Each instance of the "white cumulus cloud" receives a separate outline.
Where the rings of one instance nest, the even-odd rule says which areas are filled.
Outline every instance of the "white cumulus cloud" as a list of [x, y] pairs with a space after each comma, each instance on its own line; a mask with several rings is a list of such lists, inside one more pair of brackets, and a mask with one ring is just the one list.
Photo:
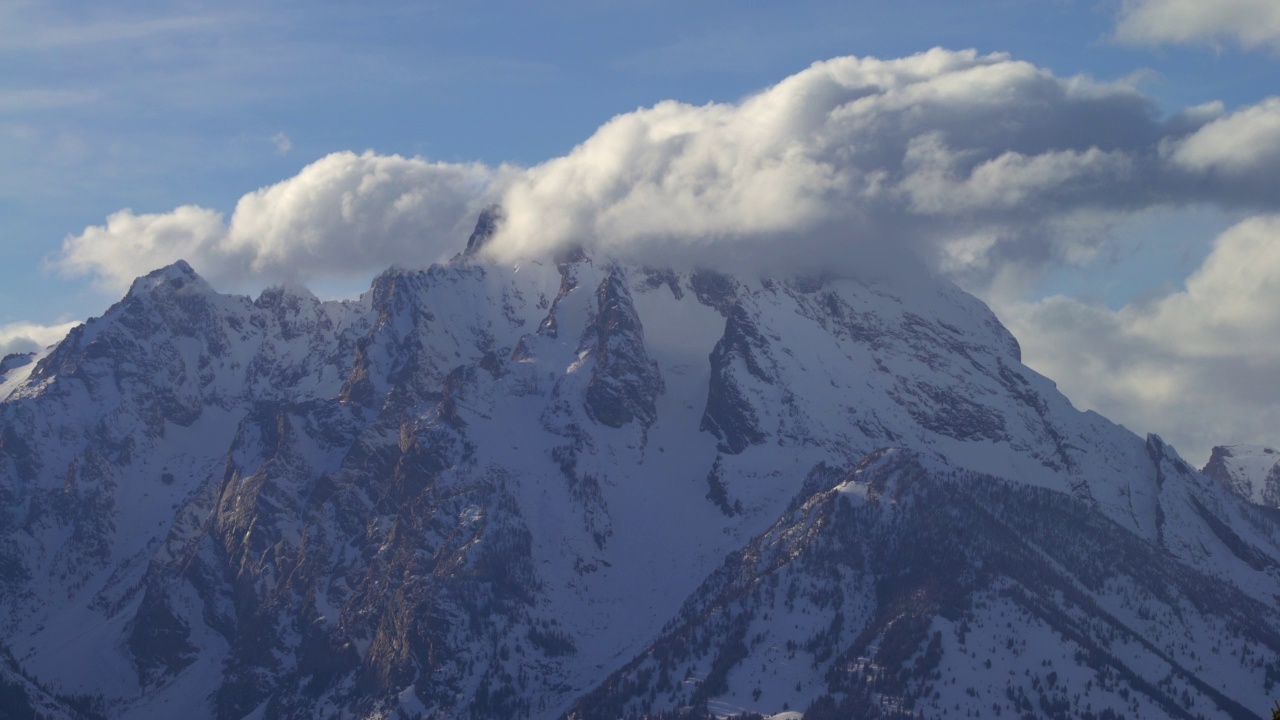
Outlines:
[[1233, 41], [1246, 48], [1269, 47], [1280, 50], [1280, 4], [1272, 0], [1124, 0], [1116, 33], [1119, 40], [1142, 44], [1190, 43], [1195, 44], [1219, 44]]
[[126, 288], [134, 277], [182, 258], [217, 283], [233, 285], [284, 280], [301, 281], [319, 277], [366, 277], [398, 261], [426, 265], [454, 252], [488, 198], [492, 182], [502, 172], [475, 164], [435, 163], [416, 158], [338, 152], [315, 161], [292, 178], [242, 196], [228, 221], [221, 212], [187, 205], [163, 214], [137, 214], [125, 209], [109, 216], [105, 225], [90, 227], [65, 241], [55, 265], [70, 275], [90, 275], [112, 291]]
[[1262, 173], [1275, 174], [1280, 167], [1280, 97], [1272, 97], [1260, 103], [1212, 120], [1188, 136], [1168, 144], [1166, 150], [1174, 162], [1192, 171], [1201, 172], [1211, 171], [1231, 176], [1250, 176]]
[[293, 178], [246, 195], [237, 203], [223, 247], [229, 255], [246, 260], [250, 273], [279, 276], [376, 271], [396, 261], [427, 264], [455, 251], [470, 229], [497, 172], [481, 165], [428, 162], [420, 159], [344, 152], [332, 154], [310, 165]]
[[[823, 267], [853, 263], [896, 244], [949, 260], [972, 256], [974, 268], [989, 265], [989, 256], [1021, 243], [1020, 255], [1061, 255], [1054, 219], [1089, 207], [1100, 212], [1150, 201], [1134, 167], [1151, 159], [1160, 131], [1151, 102], [1129, 86], [1062, 77], [1003, 55], [937, 49], [902, 59], [840, 58], [818, 63], [741, 102], [694, 105], [666, 102], [614, 118], [569, 154], [533, 168], [514, 180], [502, 199], [509, 218], [490, 251], [504, 257], [580, 245], [657, 261], [751, 257], [755, 263], [784, 269], [797, 258]], [[963, 242], [969, 252], [956, 253], [948, 245]], [[975, 234], [992, 241], [974, 246]]]
[[133, 279], [155, 268], [186, 258], [201, 265], [218, 267], [222, 261], [220, 248], [226, 237], [226, 230], [221, 213], [197, 206], [183, 206], [167, 213], [136, 214], [130, 209], [123, 209], [109, 216], [105, 225], [86, 228], [80, 235], [68, 238], [63, 244], [63, 253], [56, 265], [70, 275], [92, 275], [101, 284], [113, 290], [127, 288]]
[[1138, 430], [1158, 429], [1192, 460], [1203, 461], [1212, 445], [1245, 442], [1276, 445], [1280, 437], [1280, 300], [1280, 214], [1248, 218], [1217, 237], [1210, 255], [1177, 292], [1115, 310], [1060, 296], [1029, 304], [1014, 303], [1000, 312], [1022, 343], [1026, 362], [1055, 380], [1072, 400]]
[[20, 322], [0, 325], [0, 359], [15, 353], [25, 353], [37, 351], [62, 339], [78, 323], [69, 323], [53, 325], [43, 325]]
[[1006, 55], [936, 49], [904, 58], [843, 57], [820, 62], [738, 102], [697, 105], [669, 101], [616, 116], [567, 154], [529, 168], [441, 162], [375, 154], [335, 153], [314, 162], [292, 178], [245, 195], [228, 215], [196, 206], [146, 216], [123, 211], [67, 240], [55, 265], [71, 274], [89, 274], [115, 290], [160, 264], [183, 257], [218, 284], [243, 284], [368, 276], [393, 263], [424, 265], [462, 249], [480, 209], [493, 201], [504, 205], [506, 219], [487, 251], [494, 257], [545, 256], [576, 246], [650, 264], [733, 266], [739, 270], [845, 272], [916, 256], [979, 290], [1000, 278], [1033, 278], [1043, 267], [1086, 260], [1107, 245], [1110, 225], [1128, 214], [1157, 206], [1207, 203], [1280, 212], [1280, 200], [1258, 178], [1280, 178], [1280, 136], [1275, 99], [1229, 114], [1212, 102], [1163, 121], [1151, 100], [1129, 85], [1059, 75]]

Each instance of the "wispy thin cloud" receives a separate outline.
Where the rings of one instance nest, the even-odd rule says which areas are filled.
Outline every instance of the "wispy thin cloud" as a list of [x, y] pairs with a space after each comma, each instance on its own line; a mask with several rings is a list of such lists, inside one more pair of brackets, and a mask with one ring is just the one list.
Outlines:
[[276, 149], [276, 153], [281, 156], [287, 155], [293, 149], [293, 143], [287, 134], [283, 132], [279, 132], [272, 136], [271, 140]]
[[210, 29], [226, 25], [230, 18], [212, 15], [193, 15], [161, 18], [145, 18], [133, 20], [117, 20], [79, 24], [71, 23], [31, 27], [24, 23], [10, 24], [9, 29], [0, 31], [0, 51], [31, 50], [48, 50], [125, 42], [134, 42], [158, 36]]
[[89, 104], [102, 96], [98, 91], [33, 88], [21, 88], [19, 89], [0, 89], [0, 113], [14, 113], [29, 112]]

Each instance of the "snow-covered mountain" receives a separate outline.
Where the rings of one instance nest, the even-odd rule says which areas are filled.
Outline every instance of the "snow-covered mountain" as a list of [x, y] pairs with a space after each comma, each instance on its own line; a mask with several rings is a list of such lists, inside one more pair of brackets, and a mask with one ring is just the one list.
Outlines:
[[476, 255], [495, 219], [487, 214], [464, 255], [426, 270], [387, 270], [357, 302], [322, 302], [302, 289], [270, 289], [255, 300], [217, 293], [183, 262], [138, 279], [124, 299], [44, 353], [4, 359], [0, 374], [0, 643], [13, 660], [0, 667], [0, 692], [21, 687], [32, 711], [125, 718], [427, 717], [538, 718], [802, 711], [813, 717], [1003, 715], [1043, 717], [1255, 717], [1269, 706], [1280, 671], [1280, 530], [1274, 517], [1188, 465], [1157, 437], [1141, 438], [1095, 414], [1076, 411], [1051, 383], [1021, 364], [1017, 343], [979, 300], [937, 280], [739, 277], [618, 265], [582, 255], [496, 266]]
[[1271, 447], [1244, 445], [1214, 446], [1210, 458], [1202, 472], [1227, 486], [1249, 502], [1274, 508], [1280, 508], [1280, 453]]

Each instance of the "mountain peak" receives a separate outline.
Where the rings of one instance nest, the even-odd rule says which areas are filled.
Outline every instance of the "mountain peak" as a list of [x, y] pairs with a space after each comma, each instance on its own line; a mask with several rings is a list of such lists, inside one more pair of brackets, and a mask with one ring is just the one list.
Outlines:
[[186, 288], [194, 288], [200, 291], [214, 292], [212, 288], [185, 260], [180, 259], [168, 265], [157, 269], [135, 280], [126, 295], [128, 297], [154, 292], [163, 288], [174, 291]]
[[286, 305], [296, 305], [300, 301], [319, 301], [318, 297], [308, 288], [299, 284], [287, 283], [274, 285], [264, 289], [254, 301], [254, 305], [258, 307], [280, 307]]
[[505, 213], [501, 205], [491, 204], [483, 209], [479, 214], [475, 228], [468, 240], [464, 255], [471, 256], [480, 251], [484, 245], [488, 243], [497, 232], [502, 222], [505, 218]]
[[1280, 452], [1270, 447], [1250, 445], [1233, 445], [1229, 446], [1216, 446], [1212, 449], [1210, 458], [1202, 470], [1204, 474], [1219, 482], [1247, 501], [1257, 504], [1280, 507]]

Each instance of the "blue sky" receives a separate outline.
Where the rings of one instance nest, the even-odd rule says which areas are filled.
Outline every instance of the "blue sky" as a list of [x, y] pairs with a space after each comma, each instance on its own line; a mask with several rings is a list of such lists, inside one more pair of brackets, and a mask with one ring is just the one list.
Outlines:
[[[167, 247], [234, 245], [241, 264], [193, 265], [227, 290], [253, 292], [269, 282], [300, 279], [323, 292], [357, 292], [377, 268], [341, 261], [340, 235], [299, 223], [255, 224], [236, 205], [247, 194], [288, 180], [378, 175], [403, 183], [444, 183], [422, 213], [379, 226], [412, 233], [411, 221], [434, 225], [422, 254], [400, 238], [372, 238], [371, 263], [426, 264], [448, 249], [478, 199], [457, 188], [526, 188], [526, 206], [556, 186], [556, 158], [598, 161], [613, 141], [600, 128], [619, 115], [654, 121], [639, 110], [671, 99], [683, 103], [677, 123], [702, 123], [707, 102], [743, 116], [742, 99], [804, 72], [812, 63], [849, 55], [891, 61], [938, 48], [1005, 54], [997, 64], [1012, 78], [1021, 63], [1064, 88], [1081, 75], [1146, 108], [1149, 135], [1186, 108], [1220, 101], [1195, 127], [1226, 117], [1270, 146], [1280, 44], [1280, 13], [1272, 0], [972, 0], [765, 3], [565, 0], [557, 3], [448, 2], [310, 3], [272, 2], [0, 2], [0, 167], [0, 340], [0, 349], [22, 349], [52, 326], [98, 314], [121, 294], [121, 278], [171, 260]], [[1249, 382], [1264, 382], [1280, 363], [1268, 347], [1232, 339], [1243, 349], [1227, 358], [1205, 349], [1216, 325], [1177, 331], [1186, 341], [1160, 340], [1162, 302], [1195, 295], [1186, 284], [1211, 258], [1217, 238], [1242, 221], [1277, 211], [1248, 188], [1276, 173], [1254, 166], [1234, 183], [1205, 180], [1224, 159], [1206, 159], [1217, 133], [1180, 158], [1202, 176], [1155, 177], [1148, 194], [1141, 176], [1102, 193], [1125, 199], [1111, 203], [1080, 188], [1003, 208], [996, 225], [976, 223], [963, 238], [939, 236], [937, 206], [930, 224], [891, 218], [881, 229], [924, 237], [914, 247], [964, 286], [987, 299], [1019, 335], [1032, 363], [1057, 379], [1079, 404], [1104, 410], [1141, 430], [1158, 429], [1200, 452], [1219, 426], [1226, 440], [1279, 442], [1257, 428], [1275, 399], [1209, 380], [1230, 363], [1250, 367]], [[1079, 110], [1085, 140], [1032, 143], [1047, 164], [1070, 161], [1074, 176], [1110, 157], [1112, 173], [1147, 172], [1125, 158], [1151, 156], [1182, 136], [1162, 135], [1135, 149], [1088, 124], [1117, 122], [1099, 102]], [[1248, 423], [1219, 417], [1153, 429], [1184, 404], [1244, 394], [1258, 406]], [[923, 127], [911, 147], [953, 163], [971, 151], [954, 140], [966, 131], [955, 114]], [[1035, 93], [1020, 95], [1010, 113], [1034, 112]], [[755, 233], [756, 228], [710, 223], [713, 234]], [[252, 208], [294, 201], [284, 187]], [[1152, 367], [1177, 369], [1177, 377], [1148, 382]], [[1083, 154], [1091, 142], [1108, 152], [1103, 159]], [[1012, 80], [995, 91], [1033, 92]], [[837, 246], [814, 244], [815, 263]], [[549, 164], [531, 180], [511, 175]], [[1188, 316], [1217, 317], [1202, 304]], [[1063, 349], [1097, 347], [1087, 358]], [[765, 235], [787, 229], [774, 217]], [[1015, 160], [1038, 157], [1020, 145]], [[163, 227], [137, 217], [169, 218]], [[591, 137], [594, 150], [574, 151]]]

